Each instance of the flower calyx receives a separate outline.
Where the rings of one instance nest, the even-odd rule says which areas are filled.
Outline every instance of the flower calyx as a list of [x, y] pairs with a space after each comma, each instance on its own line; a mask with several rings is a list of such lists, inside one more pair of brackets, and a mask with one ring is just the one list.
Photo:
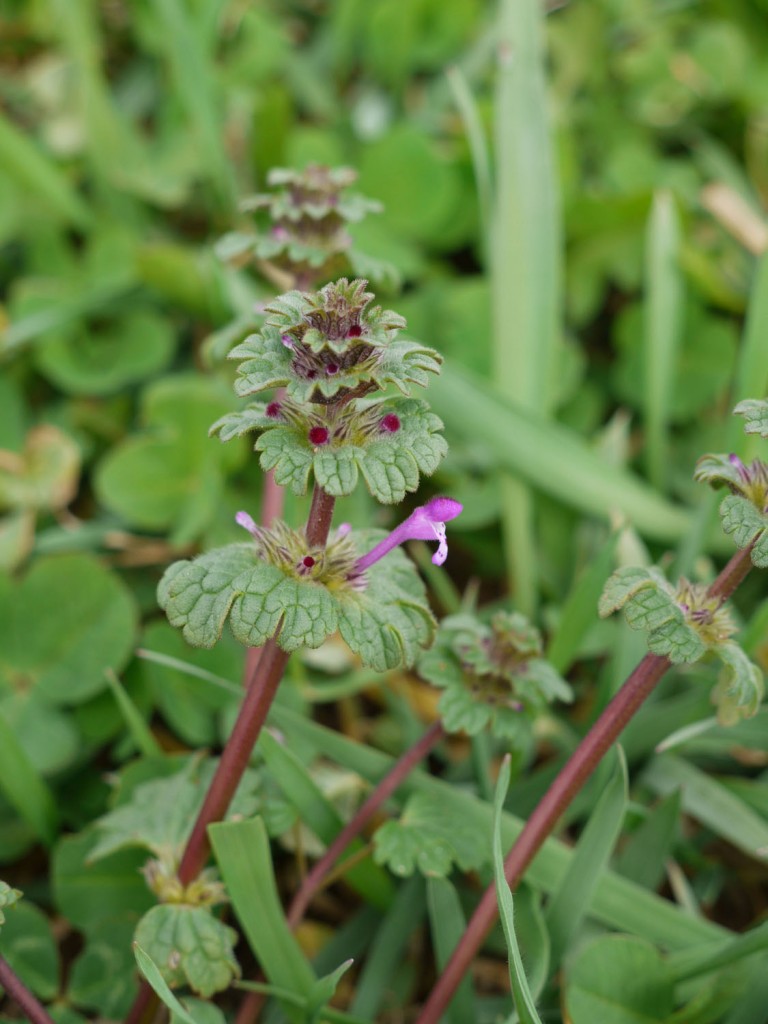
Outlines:
[[206, 869], [195, 879], [186, 886], [178, 878], [176, 866], [163, 859], [151, 859], [141, 869], [148, 887], [155, 895], [160, 903], [171, 904], [180, 904], [193, 907], [211, 907], [228, 902], [225, 886], [219, 878], [215, 869]]
[[247, 530], [255, 540], [257, 556], [286, 576], [299, 581], [313, 580], [332, 591], [349, 584], [354, 579], [357, 554], [346, 528], [340, 528], [332, 534], [326, 547], [308, 545], [304, 530], [294, 530], [278, 519], [270, 528], [260, 527], [247, 512], [241, 511], [235, 516], [237, 524]]

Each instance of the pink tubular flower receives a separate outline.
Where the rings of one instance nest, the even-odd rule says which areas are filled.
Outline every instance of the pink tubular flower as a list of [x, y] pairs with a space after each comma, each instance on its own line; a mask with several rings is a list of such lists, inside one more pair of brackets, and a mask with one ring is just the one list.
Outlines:
[[355, 567], [360, 573], [368, 568], [397, 546], [408, 540], [415, 539], [438, 542], [438, 548], [432, 559], [433, 564], [441, 565], [445, 562], [448, 552], [445, 523], [457, 517], [464, 509], [460, 502], [448, 497], [435, 497], [425, 505], [418, 508], [383, 540], [370, 551], [359, 559]]
[[247, 530], [254, 536], [258, 538], [259, 536], [259, 528], [251, 516], [246, 511], [240, 511], [235, 515], [235, 520], [237, 524]]

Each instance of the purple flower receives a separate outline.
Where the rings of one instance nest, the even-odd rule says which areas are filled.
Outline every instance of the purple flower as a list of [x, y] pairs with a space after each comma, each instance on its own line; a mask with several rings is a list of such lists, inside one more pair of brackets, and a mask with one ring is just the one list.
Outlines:
[[359, 559], [355, 568], [360, 572], [367, 569], [394, 548], [408, 540], [415, 539], [438, 542], [438, 548], [432, 559], [433, 564], [441, 565], [445, 562], [448, 552], [445, 523], [457, 517], [464, 509], [460, 502], [448, 497], [437, 497], [432, 499], [425, 505], [418, 508], [383, 540], [370, 551]]
[[235, 520], [237, 524], [247, 530], [254, 536], [258, 538], [260, 537], [260, 533], [259, 528], [251, 516], [246, 511], [238, 511], [235, 517]]

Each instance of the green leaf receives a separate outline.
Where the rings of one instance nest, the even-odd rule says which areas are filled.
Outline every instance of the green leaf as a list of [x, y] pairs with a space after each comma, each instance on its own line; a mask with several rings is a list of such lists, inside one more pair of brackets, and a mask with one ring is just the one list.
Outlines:
[[105, 506], [131, 524], [147, 530], [170, 530], [172, 543], [182, 544], [194, 539], [213, 519], [222, 494], [225, 470], [240, 463], [244, 453], [242, 445], [223, 447], [207, 436], [210, 423], [220, 417], [229, 407], [230, 399], [221, 381], [193, 374], [172, 376], [149, 385], [142, 394], [142, 419], [146, 429], [116, 445], [98, 465], [95, 480], [96, 493]]
[[756, 714], [764, 694], [764, 681], [763, 674], [759, 666], [750, 660], [738, 644], [734, 642], [725, 642], [714, 648], [724, 667], [717, 685], [712, 694], [712, 699], [718, 709], [718, 721], [724, 725], [733, 725], [742, 719], [750, 717]]
[[423, 401], [408, 399], [361, 408], [359, 415], [369, 418], [373, 415], [396, 415], [400, 425], [396, 431], [373, 434], [356, 430], [353, 412], [348, 434], [337, 440], [332, 434], [329, 444], [314, 446], [309, 439], [310, 423], [302, 420], [288, 425], [275, 425], [275, 420], [266, 418], [252, 429], [264, 430], [256, 444], [256, 450], [262, 452], [261, 465], [264, 471], [274, 469], [276, 483], [290, 487], [297, 494], [305, 494], [310, 470], [314, 471], [316, 481], [328, 493], [336, 497], [349, 495], [356, 486], [361, 472], [372, 495], [383, 503], [393, 504], [402, 501], [406, 493], [418, 490], [420, 473], [431, 475], [447, 452], [447, 445], [440, 433], [443, 425]]
[[209, 552], [192, 562], [176, 562], [166, 571], [158, 590], [158, 600], [173, 626], [182, 628], [185, 639], [195, 647], [212, 647], [219, 639], [228, 616], [234, 637], [247, 646], [260, 647], [273, 635], [284, 650], [293, 651], [303, 646], [318, 647], [338, 626], [338, 613], [336, 602], [324, 586], [314, 581], [293, 579], [283, 574], [281, 570], [259, 559], [253, 544], [236, 544]]
[[495, 885], [500, 917], [509, 955], [509, 970], [512, 994], [521, 1024], [541, 1024], [525, 972], [515, 931], [514, 916], [514, 903], [511, 890], [505, 876], [501, 840], [501, 818], [510, 780], [510, 756], [506, 754], [500, 771], [495, 794], [492, 839], [493, 858]]
[[132, 596], [122, 581], [94, 558], [86, 555], [64, 555], [37, 560], [20, 585], [0, 576], [0, 646], [5, 654], [0, 669], [0, 687], [32, 686], [51, 703], [65, 705], [79, 703], [106, 689], [105, 671], [110, 668], [119, 673], [127, 662], [134, 644], [137, 614]]
[[457, 813], [449, 800], [436, 798], [432, 795], [417, 793], [409, 798], [399, 820], [387, 822], [376, 831], [374, 838], [374, 858], [377, 863], [386, 865], [393, 873], [405, 877], [419, 871], [426, 876], [446, 877], [455, 865], [466, 871], [477, 869], [488, 861], [486, 830], [473, 816], [465, 814], [466, 808]]
[[55, 847], [52, 860], [52, 882], [54, 899], [57, 910], [75, 927], [89, 934], [94, 933], [109, 921], [128, 916], [135, 924], [139, 916], [156, 902], [139, 871], [146, 860], [146, 853], [133, 850], [127, 850], [107, 856], [93, 864], [90, 855], [96, 841], [95, 829], [62, 838]]
[[0, 790], [17, 812], [31, 827], [38, 838], [50, 846], [56, 835], [58, 815], [54, 796], [27, 755], [15, 733], [0, 710]]
[[604, 617], [621, 607], [631, 628], [648, 632], [648, 649], [656, 654], [666, 656], [674, 663], [690, 663], [699, 659], [705, 650], [705, 645], [694, 628], [687, 623], [682, 610], [676, 602], [672, 587], [655, 567], [646, 568], [628, 567], [617, 570], [606, 583], [599, 605], [599, 614]]
[[226, 414], [212, 424], [209, 430], [209, 435], [216, 435], [223, 442], [242, 436], [252, 431], [263, 430], [274, 425], [274, 421], [265, 415], [266, 404], [262, 402], [251, 403], [239, 410]]
[[[427, 884], [427, 901], [432, 941], [434, 947], [438, 971], [443, 971], [456, 946], [466, 930], [466, 920], [459, 896], [453, 885], [445, 878], [432, 877]], [[477, 1018], [473, 988], [471, 978], [466, 974], [458, 987], [447, 1009], [445, 1017], [450, 1024], [464, 1024]]]
[[768, 826], [763, 815], [755, 812], [741, 799], [729, 791], [718, 779], [708, 775], [685, 760], [670, 754], [663, 754], [653, 758], [643, 773], [643, 781], [657, 793], [666, 794], [680, 788], [683, 810], [749, 856], [763, 862], [768, 848]]
[[142, 947], [135, 942], [133, 946], [136, 962], [141, 972], [166, 1007], [170, 1010], [174, 1017], [182, 1021], [186, 1024], [198, 1024], [172, 992], [164, 978], [160, 969]]
[[53, 999], [59, 991], [59, 977], [60, 967], [58, 949], [52, 933], [49, 920], [41, 910], [26, 901], [16, 904], [13, 913], [8, 915], [2, 929], [2, 954], [22, 982], [36, 995], [46, 1001]]
[[52, 425], [42, 425], [32, 429], [27, 435], [22, 453], [11, 461], [10, 453], [5, 453], [7, 461], [0, 468], [0, 508], [47, 510], [56, 510], [65, 507], [76, 494], [81, 462], [80, 449], [68, 435]]
[[233, 950], [238, 937], [237, 932], [217, 919], [209, 908], [182, 904], [169, 904], [155, 906], [143, 916], [136, 929], [135, 942], [153, 959], [169, 986], [188, 985], [195, 992], [207, 998], [227, 988], [241, 974]]
[[768, 399], [756, 400], [752, 398], [739, 402], [733, 410], [735, 414], [744, 416], [746, 420], [744, 429], [747, 434], [758, 434], [764, 438], [768, 438]]
[[721, 521], [724, 531], [732, 536], [738, 548], [743, 549], [755, 541], [751, 553], [751, 560], [756, 567], [763, 568], [768, 567], [768, 515], [758, 509], [747, 499], [738, 495], [729, 495], [722, 502], [720, 508]]
[[241, 360], [235, 385], [235, 394], [242, 396], [253, 394], [268, 389], [287, 386], [291, 380], [291, 352], [281, 343], [279, 330], [266, 325], [260, 333], [252, 334], [230, 352], [228, 358]]
[[14, 906], [22, 896], [22, 892], [11, 887], [0, 879], [0, 928], [5, 922], [5, 916], [4, 911]]
[[[333, 590], [314, 578], [295, 578], [261, 559], [254, 544], [236, 544], [209, 552], [190, 562], [176, 562], [167, 569], [158, 589], [158, 600], [173, 626], [182, 628], [186, 640], [194, 646], [212, 647], [220, 637], [228, 615], [234, 638], [249, 646], [260, 646], [273, 635], [284, 650], [291, 651], [303, 646], [318, 647], [337, 627], [350, 647], [360, 655], [365, 664], [378, 670], [413, 664], [421, 649], [431, 642], [435, 624], [426, 602], [426, 592], [415, 568], [402, 552], [396, 549], [365, 572], [365, 587], [336, 583]], [[361, 555], [384, 536], [379, 531], [359, 531], [352, 538]], [[301, 547], [301, 537], [293, 536]]]
[[[287, 924], [275, 882], [268, 839], [264, 825], [259, 817], [251, 820], [213, 824], [209, 830], [213, 850], [235, 910], [253, 952], [270, 982], [308, 1000], [315, 991], [315, 975]], [[303, 1013], [283, 1002], [284, 1012], [297, 1024], [303, 1021]]]
[[735, 487], [740, 491], [744, 487], [744, 482], [738, 469], [731, 461], [727, 454], [707, 454], [697, 461], [694, 476], [695, 480], [707, 483], [714, 487], [723, 485]]
[[348, 959], [331, 972], [316, 981], [306, 1003], [309, 1024], [315, 1024], [323, 1019], [322, 1010], [335, 994], [339, 981], [355, 961], [352, 959]]
[[174, 330], [165, 318], [146, 310], [127, 315], [107, 328], [99, 330], [90, 326], [52, 338], [37, 346], [35, 353], [36, 365], [42, 374], [65, 393], [75, 395], [108, 395], [134, 383], [161, 372], [171, 360], [175, 347]]
[[[157, 857], [175, 864], [180, 857], [217, 767], [216, 760], [193, 757], [175, 774], [143, 783], [132, 792], [130, 800], [98, 819], [96, 826], [99, 837], [89, 853], [89, 862], [94, 862], [117, 851], [136, 846], [148, 849]], [[254, 769], [246, 769], [228, 810], [228, 817], [254, 814], [261, 808], [260, 777]]]
[[608, 1021], [612, 1024], [666, 1024], [673, 1009], [673, 988], [671, 975], [658, 952], [647, 942], [627, 936], [606, 936], [597, 939], [581, 949], [568, 970], [565, 991], [565, 1007], [572, 1024], [593, 1024], [597, 1021]]
[[122, 1020], [129, 1011], [136, 992], [131, 945], [136, 920], [124, 916], [104, 923], [89, 933], [85, 948], [72, 965], [67, 992], [67, 1000], [76, 1006], [91, 1010], [110, 1020]]
[[[351, 589], [339, 591], [336, 595], [339, 608], [338, 630], [351, 649], [360, 656], [365, 665], [378, 671], [414, 665], [422, 649], [430, 645], [434, 635], [435, 623], [427, 604], [425, 589], [416, 569], [400, 549], [395, 549], [366, 571], [367, 587], [361, 590]], [[362, 531], [355, 539], [361, 554], [372, 547], [384, 536], [378, 531]]]

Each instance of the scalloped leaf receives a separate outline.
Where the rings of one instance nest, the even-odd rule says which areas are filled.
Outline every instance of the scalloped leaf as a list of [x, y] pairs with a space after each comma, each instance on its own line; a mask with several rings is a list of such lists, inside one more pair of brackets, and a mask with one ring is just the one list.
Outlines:
[[487, 823], [481, 822], [463, 805], [459, 808], [452, 801], [432, 793], [415, 793], [407, 802], [399, 821], [388, 822], [376, 831], [374, 838], [374, 861], [388, 867], [394, 874], [404, 877], [412, 874], [417, 870], [427, 876], [446, 877], [455, 865], [464, 871], [477, 870], [489, 861]]
[[751, 553], [751, 560], [756, 567], [768, 568], [768, 515], [760, 511], [747, 499], [739, 495], [728, 495], [720, 505], [721, 524], [725, 532], [732, 536], [738, 548], [744, 549], [755, 540]]
[[629, 599], [641, 588], [651, 586], [669, 586], [662, 576], [650, 568], [630, 566], [618, 569], [607, 580], [599, 601], [598, 609], [600, 617], [605, 617], [622, 608]]
[[152, 959], [171, 988], [187, 984], [193, 991], [206, 998], [226, 989], [241, 974], [233, 950], [239, 935], [216, 918], [209, 908], [178, 904], [162, 904], [153, 908], [144, 915], [136, 928], [135, 941]]
[[228, 358], [243, 360], [238, 368], [238, 374], [234, 387], [235, 393], [240, 396], [245, 396], [272, 388], [286, 386], [292, 381], [292, 360], [291, 351], [282, 344], [279, 331], [266, 326], [260, 333], [252, 334], [230, 352]]
[[[367, 585], [364, 590], [350, 589], [337, 592], [339, 612], [339, 631], [350, 648], [360, 656], [365, 665], [378, 671], [414, 665], [423, 648], [429, 645], [434, 637], [436, 625], [427, 602], [426, 591], [415, 567], [400, 549], [395, 549], [366, 571]], [[380, 531], [367, 531], [358, 538], [358, 550], [368, 550], [385, 535]]]
[[706, 647], [694, 628], [685, 623], [682, 613], [678, 612], [679, 618], [671, 619], [651, 632], [648, 637], [648, 648], [652, 653], [668, 657], [671, 662], [676, 664], [696, 662], [704, 654]]
[[[234, 638], [249, 646], [261, 646], [273, 635], [284, 650], [292, 651], [300, 647], [317, 647], [338, 628], [346, 642], [368, 666], [380, 670], [413, 665], [422, 648], [433, 640], [435, 625], [417, 569], [400, 550], [395, 550], [365, 571], [365, 581], [331, 590], [315, 580], [297, 580], [259, 559], [254, 544], [235, 544], [204, 554], [192, 561], [175, 562], [167, 569], [158, 588], [158, 601], [172, 625], [182, 629], [185, 639], [194, 646], [212, 647], [220, 637], [228, 615]], [[381, 531], [360, 531], [354, 539], [361, 555], [386, 535]]]
[[[100, 818], [96, 824], [98, 839], [89, 852], [88, 862], [92, 863], [119, 850], [138, 847], [147, 849], [160, 859], [173, 864], [177, 861], [188, 838], [218, 764], [214, 759], [203, 760], [194, 756], [181, 770], [171, 775], [143, 783], [134, 789], [129, 800]], [[250, 816], [264, 809], [262, 776], [254, 769], [248, 768], [243, 775], [228, 811], [228, 816]]]
[[707, 483], [712, 487], [725, 486], [733, 486], [742, 489], [744, 482], [738, 471], [737, 467], [731, 462], [728, 454], [707, 454], [698, 459], [694, 475], [694, 480]]
[[253, 431], [266, 429], [275, 425], [274, 419], [266, 415], [266, 404], [262, 402], [251, 403], [239, 410], [228, 413], [213, 423], [208, 431], [210, 436], [218, 436], [221, 441], [225, 442]]
[[727, 726], [734, 725], [741, 720], [756, 715], [764, 694], [764, 678], [760, 667], [751, 661], [739, 645], [733, 642], [725, 642], [714, 649], [724, 666], [717, 684], [712, 693], [712, 700], [717, 708], [717, 716], [720, 723]]
[[6, 883], [0, 880], [0, 928], [5, 922], [4, 910], [8, 909], [14, 906], [23, 895], [20, 891], [10, 886]]
[[746, 420], [745, 429], [746, 434], [758, 434], [764, 438], [768, 438], [768, 399], [749, 399], [739, 402], [734, 410], [735, 414], [744, 416]]
[[239, 642], [252, 647], [262, 646], [273, 635], [284, 650], [293, 651], [303, 646], [317, 648], [337, 627], [337, 610], [333, 598], [322, 585], [311, 580], [301, 581], [286, 576], [277, 568], [259, 559], [253, 544], [235, 544], [209, 552], [194, 560], [174, 563], [165, 573], [158, 588], [158, 600], [172, 625], [181, 629], [185, 638], [192, 646], [211, 647], [219, 640], [228, 615], [232, 632]]
[[409, 399], [382, 406], [382, 417], [387, 411], [396, 413], [402, 425], [395, 433], [383, 433], [363, 443], [334, 442], [316, 447], [310, 442], [307, 429], [302, 425], [275, 425], [274, 420], [266, 420], [266, 427], [254, 447], [262, 453], [260, 463], [264, 470], [274, 470], [276, 482], [282, 486], [288, 486], [298, 495], [306, 493], [310, 471], [314, 471], [315, 480], [329, 494], [339, 497], [352, 493], [361, 473], [373, 497], [386, 505], [401, 502], [407, 493], [418, 489], [421, 473], [431, 476], [447, 453], [447, 443], [439, 432], [443, 425], [423, 401]]

